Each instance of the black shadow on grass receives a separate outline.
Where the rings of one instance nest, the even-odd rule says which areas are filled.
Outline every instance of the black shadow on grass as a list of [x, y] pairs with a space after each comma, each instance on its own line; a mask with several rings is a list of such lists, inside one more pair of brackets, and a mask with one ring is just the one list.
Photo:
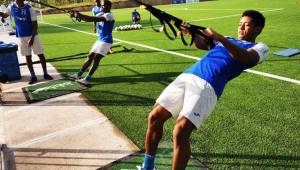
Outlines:
[[[101, 90], [97, 91], [92, 91], [90, 90], [86, 92], [94, 95], [93, 99], [89, 99], [90, 102], [94, 104], [105, 106], [152, 106], [156, 100], [154, 98], [146, 97], [137, 95], [127, 94], [115, 91], [114, 92]], [[167, 86], [173, 79], [173, 78], [178, 76], [181, 72], [167, 72], [163, 73], [141, 74], [136, 75], [124, 76], [119, 76], [99, 78], [94, 78], [92, 82], [99, 82], [90, 86], [95, 86], [99, 83], [99, 86], [114, 84], [119, 83], [128, 83], [132, 84], [139, 83], [155, 82]], [[66, 106], [79, 105], [86, 105], [86, 101], [70, 99], [70, 100], [63, 99], [63, 100], [52, 101], [48, 103], [39, 104], [39, 102], [35, 103], [35, 105], [44, 106], [58, 106], [62, 105]], [[4, 105], [10, 106], [19, 105], [27, 105], [21, 100], [11, 100], [9, 101], [4, 101]], [[120, 89], [122, 87], [120, 84]]]
[[75, 45], [84, 44], [88, 44], [92, 45], [95, 41], [89, 41], [85, 42], [81, 41], [80, 42], [76, 41], [77, 42], [73, 41], [75, 42], [59, 42], [47, 43], [43, 43], [43, 46], [51, 46], [66, 45]]
[[[73, 60], [83, 58], [85, 58], [88, 53], [78, 53], [80, 54], [76, 54], [67, 56], [58, 57], [45, 60], [48, 62], [55, 62], [69, 60]], [[41, 62], [40, 61], [37, 61], [33, 62], [33, 64], [37, 64]], [[26, 65], [26, 63], [20, 63], [19, 66]]]
[[[99, 99], [95, 100], [88, 100], [92, 103], [101, 106], [151, 106], [155, 103], [155, 99], [153, 98], [140, 96], [128, 94], [121, 93], [117, 92], [107, 91], [97, 91], [98, 94], [99, 92]], [[97, 92], [93, 92], [91, 93], [95, 93]]]
[[[288, 168], [296, 168], [296, 169], [300, 168], [299, 162], [297, 165], [296, 161], [300, 161], [300, 156], [296, 156], [276, 155], [269, 155], [241, 154], [219, 153], [194, 153], [193, 155], [199, 158], [200, 157], [204, 158], [203, 161], [206, 165], [225, 166], [233, 168], [234, 167], [250, 166], [251, 167], [277, 168], [281, 169], [281, 168], [285, 169]], [[294, 164], [292, 162], [288, 162], [285, 164], [281, 161], [295, 161]], [[245, 161], [246, 159], [248, 163], [244, 163]], [[239, 160], [244, 160], [240, 163]], [[214, 160], [212, 161], [209, 160]]]
[[[80, 99], [81, 100], [76, 100], [73, 98], [67, 99], [63, 99], [53, 100], [50, 102], [43, 103], [35, 102], [34, 105], [37, 106], [71, 106], [90, 105], [94, 104], [92, 105], [109, 106], [151, 106], [155, 103], [155, 99], [153, 98], [134, 95], [121, 93], [109, 91], [88, 91], [91, 93], [95, 94], [99, 94], [99, 97], [95, 97], [100, 99], [90, 99], [87, 101]], [[26, 101], [22, 98], [21, 99], [7, 100], [3, 100], [1, 104], [1, 105], [6, 106], [17, 106], [28, 105]], [[3, 93], [3, 95], [7, 95], [24, 96], [24, 94], [20, 92], [15, 92], [15, 94], [14, 95], [11, 91], [10, 93]]]
[[132, 84], [140, 83], [153, 82], [158, 82], [164, 84], [162, 85], [166, 85], [173, 81], [172, 77], [173, 78], [177, 77], [181, 72], [162, 72], [164, 73], [159, 73], [141, 74], [134, 75], [120, 76], [105, 77], [99, 78], [93, 78], [94, 81], [99, 83], [100, 84], [110, 84], [123, 83], [127, 83], [125, 82]]
[[[56, 62], [63, 61], [79, 59], [84, 58], [90, 53], [86, 53], [86, 52], [84, 53], [80, 53], [67, 56], [55, 57], [56, 58], [47, 59], [46, 62]], [[134, 50], [134, 49], [131, 48], [129, 49], [123, 47], [121, 50], [114, 51], [113, 54], [116, 53], [126, 52], [130, 52]], [[39, 61], [34, 61], [33, 64], [38, 64], [41, 62]], [[19, 66], [27, 65], [26, 64], [26, 63], [20, 63]], [[116, 46], [112, 46], [115, 47], [120, 47], [120, 45], [114, 45]], [[107, 55], [112, 55], [110, 54], [109, 54]]]

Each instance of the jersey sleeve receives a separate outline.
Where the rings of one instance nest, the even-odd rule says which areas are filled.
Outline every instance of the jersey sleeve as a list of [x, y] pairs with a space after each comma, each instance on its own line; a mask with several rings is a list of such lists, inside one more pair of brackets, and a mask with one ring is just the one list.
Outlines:
[[269, 47], [265, 44], [261, 43], [257, 43], [256, 45], [251, 48], [253, 49], [258, 53], [259, 57], [259, 59], [258, 64], [262, 63], [267, 57], [269, 53]]
[[102, 16], [107, 20], [105, 21], [114, 21], [114, 15], [113, 17], [112, 13], [106, 13]]
[[30, 10], [30, 14], [32, 22], [33, 21], [37, 21], [37, 17], [36, 13], [32, 7], [28, 10]]

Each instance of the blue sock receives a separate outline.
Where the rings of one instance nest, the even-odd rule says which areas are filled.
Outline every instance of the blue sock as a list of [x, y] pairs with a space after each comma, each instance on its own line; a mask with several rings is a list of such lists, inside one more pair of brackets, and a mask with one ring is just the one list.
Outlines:
[[36, 78], [35, 72], [32, 72], [30, 73], [32, 78]]
[[81, 76], [83, 73], [84, 72], [80, 69], [77, 73], [78, 76]]
[[145, 154], [143, 165], [142, 169], [143, 168], [145, 168], [147, 170], [152, 170], [154, 167], [154, 163], [155, 157], [147, 154]]
[[92, 76], [88, 75], [85, 77], [85, 80], [90, 81], [91, 77]]
[[46, 68], [43, 68], [44, 75], [47, 75], [48, 73]]

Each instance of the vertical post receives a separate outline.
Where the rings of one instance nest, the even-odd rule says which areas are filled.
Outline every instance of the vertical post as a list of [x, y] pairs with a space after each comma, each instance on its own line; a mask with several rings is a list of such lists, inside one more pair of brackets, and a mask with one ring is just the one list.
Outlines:
[[[44, 21], [43, 18], [42, 10], [41, 5], [42, 4], [39, 4], [40, 12], [40, 18], [42, 22]], [[41, 0], [38, 0], [39, 3]]]

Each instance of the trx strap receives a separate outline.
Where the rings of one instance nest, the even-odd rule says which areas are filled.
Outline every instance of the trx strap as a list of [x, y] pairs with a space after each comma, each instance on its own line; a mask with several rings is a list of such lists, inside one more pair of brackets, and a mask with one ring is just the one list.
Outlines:
[[[73, 12], [65, 9], [64, 9], [53, 6], [36, 0], [28, 0], [30, 1], [44, 6], [56, 9], [64, 12], [65, 13], [70, 15], [70, 16], [73, 21], [74, 23], [74, 21], [71, 15], [72, 13]], [[81, 20], [78, 18], [75, 19], [80, 22]]]
[[[215, 44], [212, 38], [205, 35], [202, 31], [206, 29], [206, 28], [201, 26], [193, 25], [178, 18], [165, 12], [150, 5], [144, 3], [140, 0], [136, 0], [136, 2], [144, 6], [146, 10], [150, 11], [150, 20], [152, 28], [154, 31], [158, 32], [162, 29], [167, 37], [171, 40], [174, 40], [177, 36], [176, 29], [175, 31], [174, 25], [181, 33], [182, 31], [182, 27], [188, 29], [191, 34], [192, 38], [190, 44], [191, 45], [193, 44], [196, 33], [197, 34], [204, 38], [207, 42], [209, 46], [209, 50], [215, 47]], [[154, 28], [151, 18], [151, 14], [156, 17], [159, 21], [161, 25], [161, 28], [159, 29]], [[167, 32], [166, 28], [166, 24], [167, 24], [175, 36], [173, 37]], [[184, 45], [188, 45], [182, 34], [180, 34], [181, 38], [182, 41]]]

